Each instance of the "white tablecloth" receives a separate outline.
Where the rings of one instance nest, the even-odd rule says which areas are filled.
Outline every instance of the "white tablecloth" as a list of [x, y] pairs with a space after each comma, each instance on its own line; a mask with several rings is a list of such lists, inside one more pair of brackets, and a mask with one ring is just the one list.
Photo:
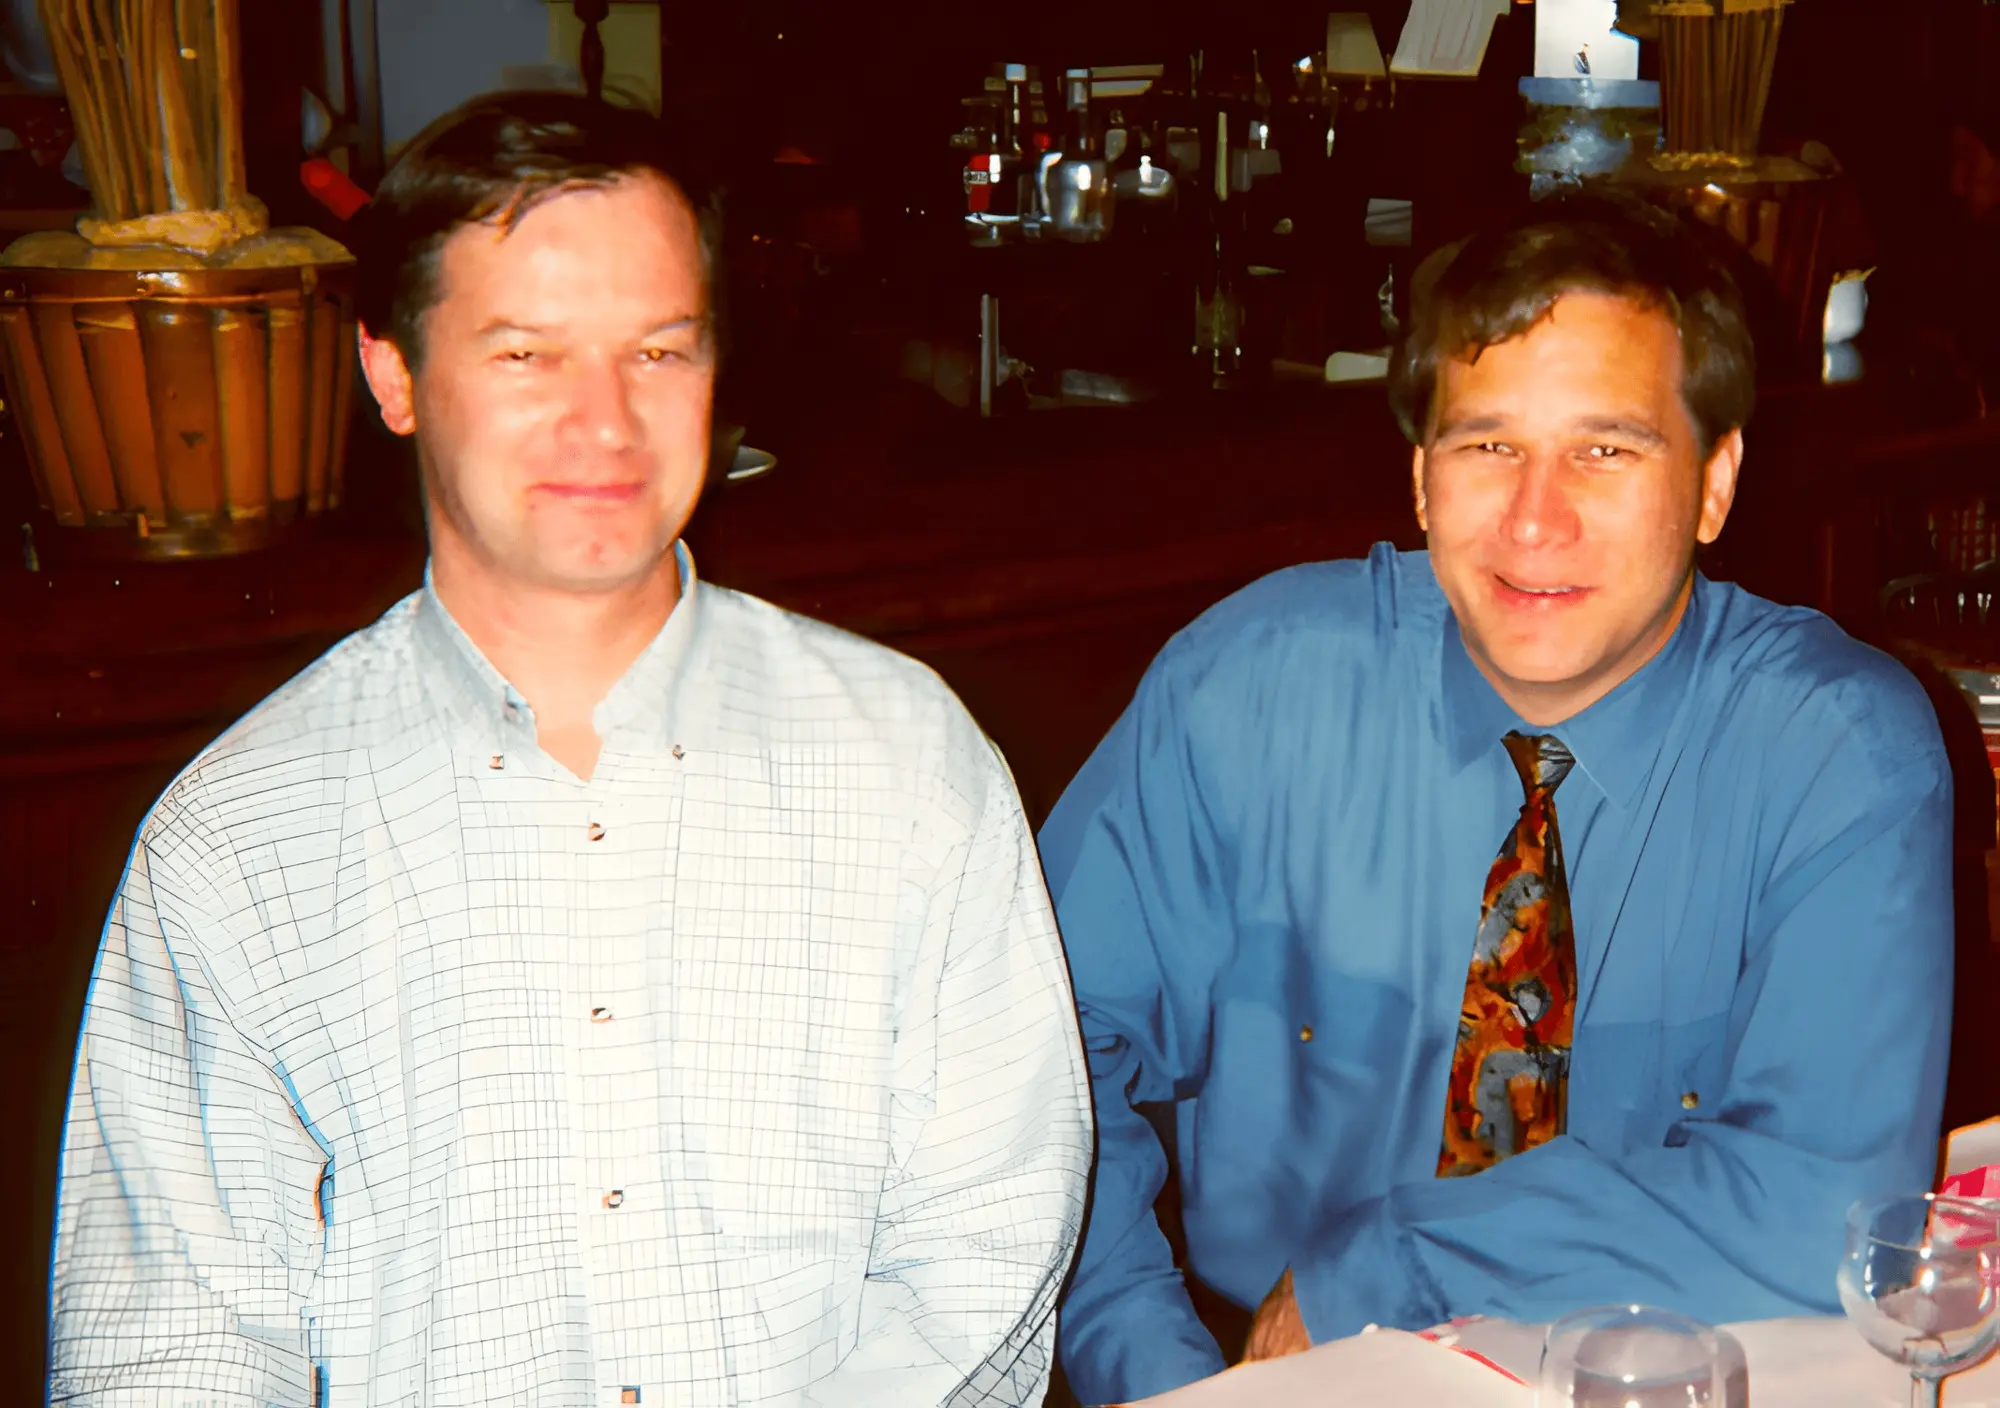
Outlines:
[[[1909, 1401], [1908, 1372], [1874, 1350], [1842, 1318], [1808, 1318], [1753, 1322], [1726, 1327], [1744, 1346], [1750, 1363], [1751, 1402], [1758, 1408], [1906, 1408]], [[2000, 1360], [1990, 1359], [1982, 1365], [1945, 1381], [1943, 1400], [1947, 1408], [2000, 1408]]]
[[[1145, 1403], [1147, 1408], [1429, 1408], [1534, 1408], [1534, 1392], [1465, 1355], [1413, 1335], [1383, 1330], [1324, 1345], [1287, 1359], [1242, 1367]], [[1731, 1408], [1906, 1408], [1910, 1398], [1907, 1372], [1874, 1351], [1841, 1318], [1801, 1318], [1726, 1325], [1748, 1359], [1748, 1403], [1732, 1400]], [[1541, 1327], [1483, 1321], [1457, 1328], [1459, 1347], [1476, 1350], [1533, 1383], [1539, 1354]], [[1945, 1408], [2000, 1408], [2000, 1356], [1945, 1383]]]

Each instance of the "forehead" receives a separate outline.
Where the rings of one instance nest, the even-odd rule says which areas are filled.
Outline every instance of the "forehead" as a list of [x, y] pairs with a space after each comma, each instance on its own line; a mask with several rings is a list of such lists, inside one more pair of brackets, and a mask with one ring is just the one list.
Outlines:
[[1581, 291], [1558, 297], [1545, 316], [1523, 333], [1469, 355], [1440, 361], [1435, 410], [1439, 422], [1477, 407], [1481, 412], [1570, 418], [1607, 412], [1662, 414], [1679, 405], [1685, 368], [1678, 329], [1664, 310], [1629, 297]]
[[630, 303], [636, 313], [669, 302], [683, 315], [700, 311], [706, 300], [707, 270], [697, 217], [685, 197], [662, 177], [642, 173], [599, 185], [583, 185], [542, 196], [510, 219], [467, 224], [452, 233], [441, 250], [438, 309], [534, 311], [540, 321], [554, 321], [561, 312]]

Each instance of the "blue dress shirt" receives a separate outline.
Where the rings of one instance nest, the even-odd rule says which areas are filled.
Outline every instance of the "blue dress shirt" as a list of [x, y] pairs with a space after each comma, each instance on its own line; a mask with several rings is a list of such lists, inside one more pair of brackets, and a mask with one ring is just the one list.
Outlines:
[[[1567, 723], [1538, 731], [1507, 708], [1469, 659], [1426, 556], [1380, 547], [1366, 560], [1309, 565], [1272, 575], [1213, 608], [1171, 641], [1046, 823], [1040, 845], [1075, 978], [1100, 1127], [1095, 1199], [1059, 1336], [1064, 1367], [1084, 1403], [1132, 1400], [1211, 1374], [1224, 1363], [1191, 1305], [1152, 1210], [1168, 1168], [1158, 1136], [1137, 1106], [1172, 1102], [1190, 1266], [1203, 1281], [1248, 1309], [1291, 1267], [1304, 1323], [1317, 1343], [1379, 1324], [1413, 1328], [1476, 1312], [1536, 1322], [1587, 1305], [1630, 1299], [1721, 1321], [1834, 1310], [1845, 1211], [1858, 1197], [1931, 1185], [1944, 1087], [1953, 959], [1949, 774], [1932, 706], [1906, 671], [1820, 617], [1699, 578], [1676, 635], [1638, 674]], [[1470, 1178], [1435, 1178], [1451, 1052], [1486, 872], [1523, 799], [1501, 741], [1509, 728], [1557, 733], [1578, 760], [1556, 797], [1575, 914], [1579, 990], [1566, 1135]]]

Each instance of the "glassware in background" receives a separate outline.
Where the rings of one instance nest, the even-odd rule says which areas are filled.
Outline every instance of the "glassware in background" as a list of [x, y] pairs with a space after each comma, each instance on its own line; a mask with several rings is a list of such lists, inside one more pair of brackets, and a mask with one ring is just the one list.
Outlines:
[[1845, 1254], [1838, 1276], [1839, 1294], [1847, 1316], [1871, 1346], [1912, 1371], [1912, 1408], [1938, 1408], [1940, 1380], [1985, 1358], [2000, 1339], [2000, 1243], [1996, 1243], [1996, 1220], [2000, 1220], [2000, 1201], [1959, 1199], [1928, 1194], [1900, 1196], [1857, 1204], [1848, 1215]]
[[1723, 1408], [1726, 1384], [1716, 1332], [1706, 1325], [1677, 1313], [1639, 1305], [1595, 1307], [1568, 1315], [1553, 1323], [1545, 1336], [1537, 1408]]
[[1089, 69], [1070, 69], [1064, 75], [1068, 128], [1059, 160], [1043, 167], [1042, 198], [1050, 230], [1056, 237], [1079, 242], [1101, 242], [1110, 232], [1116, 203], [1109, 184], [1106, 161], [1100, 148], [1091, 107], [1091, 74]]

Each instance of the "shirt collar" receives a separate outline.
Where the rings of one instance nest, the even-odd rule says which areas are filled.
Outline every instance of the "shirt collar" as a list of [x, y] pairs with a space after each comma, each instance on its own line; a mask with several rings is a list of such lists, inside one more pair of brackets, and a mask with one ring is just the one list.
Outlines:
[[1687, 608], [1666, 645], [1636, 673], [1583, 712], [1553, 727], [1528, 725], [1498, 695], [1467, 654], [1455, 616], [1445, 613], [1441, 652], [1442, 734], [1451, 768], [1461, 770], [1490, 750], [1498, 752], [1508, 730], [1557, 735], [1577, 760], [1577, 766], [1615, 806], [1630, 805], [1656, 762], [1667, 728], [1684, 696], [1694, 665], [1707, 584], [1697, 573]]
[[[536, 729], [531, 706], [480, 651], [436, 595], [427, 564], [414, 622], [418, 671], [429, 696], [445, 716], [497, 756], [535, 744]], [[675, 550], [680, 586], [679, 599], [661, 629], [593, 711], [593, 724], [607, 746], [617, 738], [629, 745], [669, 747], [670, 705], [701, 615], [701, 589], [690, 550], [677, 541]]]

